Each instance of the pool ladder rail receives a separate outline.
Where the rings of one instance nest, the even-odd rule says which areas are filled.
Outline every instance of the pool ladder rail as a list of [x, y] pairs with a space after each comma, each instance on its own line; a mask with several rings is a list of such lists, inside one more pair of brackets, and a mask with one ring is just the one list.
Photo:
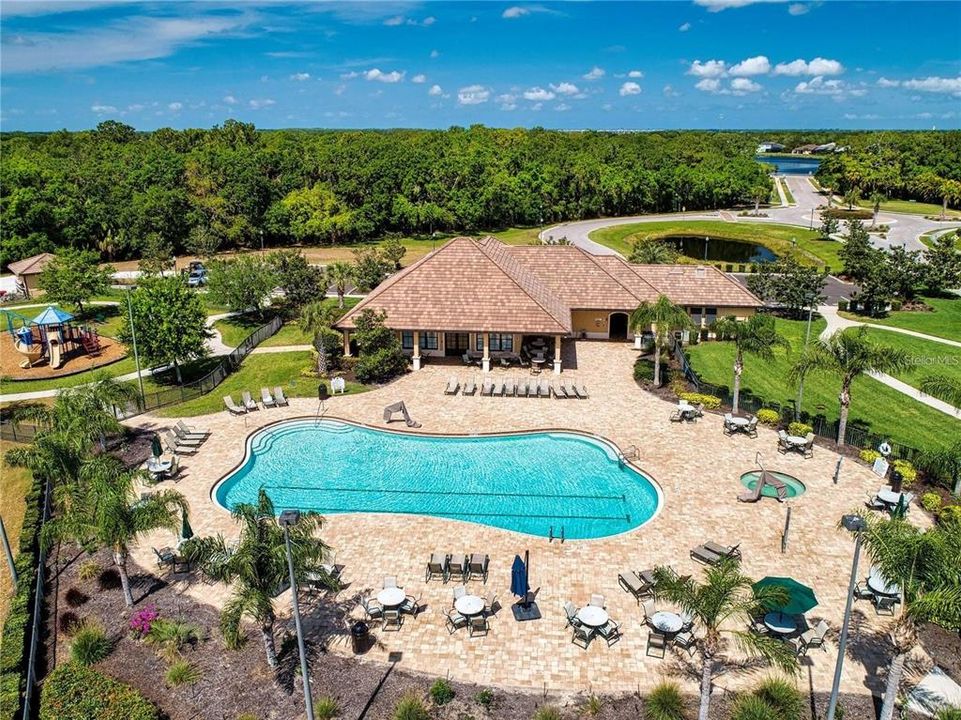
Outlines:
[[557, 538], [563, 544], [565, 540], [565, 531], [564, 526], [560, 526], [560, 535], [555, 537], [554, 532], [554, 527], [555, 526], [551, 525], [549, 531], [549, 542], [553, 542]]
[[617, 456], [619, 465], [623, 466], [628, 460], [637, 460], [639, 457], [639, 450], [635, 444], [630, 444], [623, 453], [619, 451]]

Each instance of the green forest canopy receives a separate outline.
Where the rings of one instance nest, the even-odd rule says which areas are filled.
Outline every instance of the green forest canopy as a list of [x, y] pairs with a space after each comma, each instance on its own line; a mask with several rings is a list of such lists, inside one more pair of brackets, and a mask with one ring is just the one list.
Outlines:
[[790, 147], [809, 142], [833, 141], [850, 148], [850, 157], [882, 158], [886, 172], [896, 157], [897, 177], [884, 183], [893, 193], [921, 193], [909, 180], [920, 173], [961, 180], [961, 133], [957, 132], [587, 132], [453, 127], [447, 130], [263, 131], [232, 120], [209, 130], [159, 130], [143, 134], [117, 121], [105, 121], [91, 131], [0, 135], [0, 201], [0, 264], [66, 246], [96, 250], [107, 260], [137, 257], [143, 248], [167, 247], [175, 253], [244, 247], [354, 242], [379, 237], [388, 232], [423, 234], [438, 230], [471, 231], [603, 216], [715, 208], [747, 203], [768, 169], [753, 159], [759, 140], [779, 141]]

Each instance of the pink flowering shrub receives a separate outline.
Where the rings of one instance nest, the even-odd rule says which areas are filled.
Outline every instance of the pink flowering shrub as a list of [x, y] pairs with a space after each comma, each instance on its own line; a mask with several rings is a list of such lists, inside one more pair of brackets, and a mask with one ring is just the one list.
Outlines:
[[147, 605], [132, 616], [129, 623], [131, 629], [137, 637], [142, 637], [148, 634], [154, 621], [158, 619], [159, 613], [155, 605]]

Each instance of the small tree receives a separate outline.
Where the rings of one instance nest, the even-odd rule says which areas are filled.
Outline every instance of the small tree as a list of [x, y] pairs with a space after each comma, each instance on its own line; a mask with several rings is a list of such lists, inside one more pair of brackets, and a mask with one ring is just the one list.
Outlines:
[[47, 299], [54, 303], [63, 305], [68, 304], [76, 306], [79, 312], [83, 313], [83, 303], [96, 295], [104, 293], [108, 290], [114, 270], [111, 266], [99, 267], [97, 252], [63, 248], [56, 256], [42, 271], [39, 277], [38, 285], [46, 294]]
[[771, 187], [769, 183], [758, 183], [751, 188], [751, 196], [754, 203], [754, 215], [758, 215], [760, 203], [766, 200], [770, 195], [771, 191]]
[[381, 244], [380, 252], [386, 263], [395, 270], [401, 269], [401, 260], [407, 252], [407, 248], [403, 245], [399, 239], [395, 237], [390, 237]]
[[941, 219], [945, 219], [949, 204], [953, 202], [955, 203], [961, 200], [961, 183], [957, 180], [943, 179], [940, 185], [940, 194], [942, 198], [942, 204]]
[[654, 376], [653, 381], [656, 387], [660, 385], [660, 356], [662, 347], [667, 341], [671, 333], [676, 330], [695, 329], [687, 312], [681, 307], [673, 304], [666, 295], [660, 295], [654, 303], [646, 302], [641, 303], [633, 312], [630, 317], [630, 328], [637, 335], [651, 327], [654, 334]]
[[839, 224], [838, 219], [830, 215], [822, 214], [822, 222], [818, 229], [821, 237], [826, 239], [837, 233], [839, 229]]
[[891, 247], [886, 256], [886, 278], [889, 289], [896, 296], [905, 301], [913, 300], [917, 291], [924, 283], [926, 268], [922, 260], [920, 251], [907, 251], [904, 245]]
[[670, 264], [677, 261], [678, 253], [669, 243], [661, 240], [647, 238], [636, 241], [632, 246], [628, 259], [629, 263], [642, 264]]
[[823, 291], [828, 274], [828, 269], [820, 270], [813, 267], [800, 265], [793, 257], [787, 257], [779, 262], [760, 264], [758, 272], [750, 274], [747, 280], [748, 289], [766, 302], [779, 305], [793, 317], [802, 317], [806, 308], [818, 305], [824, 301]]
[[342, 313], [332, 300], [318, 300], [304, 306], [301, 311], [299, 324], [302, 331], [312, 336], [312, 343], [318, 354], [317, 363], [319, 376], [325, 376], [331, 367], [336, 367], [339, 363], [343, 350], [340, 333], [332, 329], [332, 325]]
[[958, 232], [948, 232], [937, 237], [932, 243], [931, 247], [924, 251], [924, 271], [923, 282], [929, 292], [936, 293], [961, 285], [961, 251], [959, 247], [961, 236]]
[[209, 336], [206, 324], [206, 313], [198, 295], [184, 285], [178, 277], [155, 277], [146, 279], [130, 294], [131, 312], [124, 315], [119, 336], [124, 343], [131, 344], [133, 336], [130, 325], [130, 315], [132, 314], [137, 343], [138, 352], [148, 365], [155, 366], [173, 364], [178, 383], [182, 383], [181, 364], [205, 356], [207, 352], [205, 341]]
[[158, 233], [154, 232], [147, 235], [140, 250], [141, 258], [137, 265], [143, 275], [160, 275], [169, 270], [173, 269], [175, 264], [172, 244]]
[[733, 316], [723, 317], [715, 323], [714, 329], [719, 338], [734, 341], [735, 351], [732, 412], [738, 413], [741, 378], [744, 367], [744, 354], [748, 353], [766, 361], [772, 361], [775, 356], [773, 351], [775, 347], [789, 348], [790, 344], [785, 337], [777, 332], [774, 318], [769, 315], [756, 314], [744, 321], [739, 321]]
[[213, 232], [207, 227], [203, 225], [196, 225], [190, 232], [186, 245], [186, 249], [190, 252], [206, 260], [213, 258], [220, 248], [222, 240], [221, 236]]
[[231, 261], [218, 261], [211, 264], [208, 282], [208, 289], [211, 299], [234, 312], [253, 311], [262, 315], [264, 306], [270, 293], [277, 284], [277, 278], [271, 266], [259, 257], [246, 255]]
[[334, 262], [326, 267], [326, 278], [329, 283], [334, 286], [338, 297], [338, 307], [344, 308], [344, 297], [348, 289], [355, 279], [355, 269], [350, 263], [344, 262]]
[[298, 308], [312, 301], [323, 297], [326, 290], [324, 274], [320, 269], [309, 264], [303, 254], [297, 250], [280, 250], [268, 254], [266, 261], [278, 283], [284, 290], [287, 301], [293, 308]]
[[360, 289], [370, 291], [377, 287], [385, 278], [390, 268], [388, 263], [379, 252], [373, 249], [354, 250], [353, 278]]
[[861, 200], [861, 193], [859, 188], [853, 187], [844, 194], [843, 199], [844, 204], [847, 204], [848, 210], [852, 210], [857, 206], [858, 206]]
[[879, 191], [874, 191], [870, 197], [870, 201], [872, 208], [872, 228], [876, 227], [878, 218], [880, 212], [881, 206], [887, 199], [885, 195]]
[[843, 273], [856, 281], [862, 280], [869, 274], [871, 267], [883, 263], [884, 259], [882, 252], [871, 245], [870, 237], [859, 220], [849, 220], [847, 224], [847, 240], [839, 251], [839, 257], [843, 263]]
[[359, 349], [360, 357], [355, 367], [355, 372], [358, 380], [363, 383], [374, 382], [384, 382], [403, 372], [406, 368], [407, 362], [395, 333], [385, 326], [386, 313], [378, 313], [368, 308], [363, 311], [357, 316], [355, 338]]

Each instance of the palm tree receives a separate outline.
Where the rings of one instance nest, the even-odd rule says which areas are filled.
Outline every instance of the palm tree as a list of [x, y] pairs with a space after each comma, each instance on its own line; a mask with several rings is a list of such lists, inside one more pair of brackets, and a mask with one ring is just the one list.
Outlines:
[[745, 352], [766, 361], [772, 361], [775, 356], [773, 351], [774, 347], [790, 348], [790, 343], [786, 338], [777, 332], [774, 319], [771, 315], [755, 314], [745, 321], [739, 321], [733, 316], [723, 317], [715, 323], [714, 328], [717, 337], [734, 341], [735, 351], [733, 394], [733, 412], [738, 413], [740, 385], [744, 366], [743, 358]]
[[131, 608], [134, 604], [127, 571], [127, 562], [130, 544], [143, 535], [162, 528], [177, 532], [188, 512], [186, 500], [180, 493], [172, 490], [159, 491], [144, 499], [136, 497], [134, 482], [144, 471], [128, 471], [120, 459], [109, 455], [101, 455], [84, 460], [77, 480], [60, 486], [55, 494], [59, 514], [43, 527], [42, 542], [46, 548], [55, 540], [72, 540], [91, 552], [99, 548], [110, 548], [120, 576], [126, 605]]
[[770, 184], [765, 184], [759, 183], [751, 189], [751, 195], [754, 202], [754, 215], [759, 215], [759, 206], [761, 202], [770, 196], [771, 190]]
[[327, 280], [330, 284], [334, 285], [338, 296], [338, 308], [344, 308], [344, 296], [351, 283], [354, 282], [354, 268], [349, 262], [338, 261], [327, 266], [326, 271]]
[[299, 320], [299, 325], [302, 331], [311, 335], [313, 345], [317, 351], [317, 370], [320, 377], [326, 376], [329, 368], [328, 346], [323, 334], [332, 332], [332, 326], [341, 313], [335, 308], [324, 300], [320, 300], [309, 303], [302, 308]]
[[901, 350], [871, 342], [868, 338], [868, 328], [861, 326], [854, 332], [837, 331], [825, 340], [820, 340], [806, 347], [804, 352], [791, 369], [789, 379], [795, 383], [812, 371], [825, 371], [841, 377], [839, 425], [837, 440], [838, 445], [844, 444], [848, 416], [851, 400], [851, 385], [856, 377], [877, 372], [890, 372], [905, 368], [908, 363], [908, 356]]
[[876, 227], [878, 217], [880, 212], [881, 204], [887, 200], [886, 196], [882, 193], [878, 191], [874, 191], [870, 197], [870, 202], [872, 206], [872, 210], [873, 214], [872, 219], [872, 228]]
[[892, 719], [907, 654], [917, 643], [918, 625], [931, 622], [949, 629], [961, 628], [961, 523], [944, 523], [923, 531], [902, 519], [884, 518], [862, 513], [867, 528], [862, 531], [862, 543], [873, 564], [886, 579], [901, 586], [903, 609], [890, 633], [895, 652], [889, 667], [880, 720]]
[[957, 441], [951, 446], [925, 452], [922, 456], [922, 465], [928, 473], [938, 476], [950, 478], [954, 495], [961, 495], [961, 441]]
[[67, 422], [80, 421], [84, 434], [98, 440], [102, 451], [106, 451], [106, 435], [120, 433], [124, 429], [117, 419], [114, 410], [115, 406], [122, 406], [138, 396], [134, 385], [116, 380], [103, 370], [95, 374], [91, 383], [61, 390], [58, 394], [53, 411], [55, 417], [60, 416]]
[[848, 210], [852, 210], [860, 203], [861, 195], [859, 188], [853, 187], [844, 194], [843, 198], [843, 202], [848, 206]]
[[924, 378], [920, 385], [920, 389], [925, 393], [942, 399], [950, 403], [956, 407], [961, 407], [961, 382], [943, 375], [935, 375]]
[[791, 647], [777, 639], [747, 630], [750, 618], [766, 609], [785, 605], [789, 599], [786, 588], [770, 585], [754, 590], [754, 580], [741, 572], [739, 561], [731, 558], [704, 569], [704, 581], [699, 583], [689, 576], [678, 577], [670, 568], [658, 567], [654, 572], [656, 593], [691, 615], [703, 635], [697, 640], [701, 658], [701, 692], [699, 720], [708, 720], [713, 676], [726, 660], [722, 654], [725, 644], [725, 635], [729, 636], [740, 651], [751, 656], [759, 657], [789, 673], [797, 672], [798, 661]]
[[634, 243], [628, 258], [629, 262], [637, 264], [668, 264], [676, 262], [677, 258], [677, 253], [671, 245], [664, 241], [653, 239], [643, 239]]
[[694, 328], [692, 321], [684, 308], [673, 304], [667, 296], [662, 294], [654, 303], [642, 302], [633, 312], [630, 317], [630, 324], [632, 332], [639, 334], [649, 327], [653, 328], [655, 353], [654, 364], [654, 386], [660, 386], [660, 359], [661, 349], [673, 331]]
[[[193, 539], [184, 549], [188, 558], [197, 560], [206, 574], [220, 581], [233, 584], [233, 591], [221, 614], [220, 627], [228, 647], [235, 648], [242, 643], [241, 622], [246, 616], [259, 624], [268, 665], [273, 668], [278, 665], [274, 636], [275, 613], [272, 600], [288, 580], [284, 530], [276, 520], [274, 507], [265, 490], [261, 487], [256, 505], [242, 503], [233, 508], [232, 517], [241, 524], [240, 538], [236, 546], [228, 546], [222, 536]], [[336, 590], [338, 583], [321, 567], [329, 555], [329, 547], [313, 534], [323, 526], [323, 518], [315, 512], [301, 513], [299, 524], [289, 529], [295, 579], [299, 586], [310, 575], [319, 577], [326, 586]]]

